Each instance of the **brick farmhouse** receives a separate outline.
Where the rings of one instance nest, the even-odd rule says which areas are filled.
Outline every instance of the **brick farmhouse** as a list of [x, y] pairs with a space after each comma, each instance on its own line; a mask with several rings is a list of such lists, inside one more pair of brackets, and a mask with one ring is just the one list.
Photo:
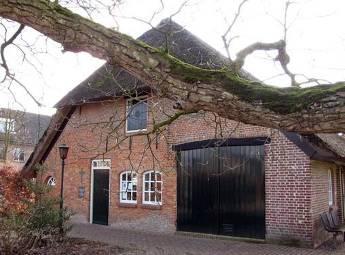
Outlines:
[[9, 167], [17, 172], [22, 168], [32, 152], [39, 139], [48, 125], [50, 120], [49, 116], [20, 111], [7, 108], [0, 108], [0, 168]]
[[[66, 144], [70, 147], [65, 169], [64, 186], [65, 204], [75, 212], [74, 221], [110, 225], [117, 228], [159, 232], [191, 232], [242, 237], [312, 247], [316, 247], [330, 237], [323, 229], [320, 222], [320, 213], [327, 211], [331, 207], [336, 207], [343, 222], [345, 209], [345, 140], [341, 134], [314, 134], [304, 135], [244, 124], [221, 118], [211, 112], [201, 112], [185, 114], [180, 113], [175, 102], [159, 97], [156, 92], [121, 68], [105, 64], [57, 103], [57, 112], [52, 119], [49, 126], [22, 171], [27, 176], [34, 176], [37, 164], [44, 164], [47, 169], [45, 180], [55, 187], [58, 195], [61, 181], [61, 162], [58, 150], [59, 144]], [[226, 60], [221, 54], [174, 22], [164, 20], [158, 26], [142, 35], [139, 39], [155, 47], [168, 47], [169, 53], [184, 61], [203, 68], [221, 68]], [[240, 74], [247, 78], [256, 79], [244, 71]]]

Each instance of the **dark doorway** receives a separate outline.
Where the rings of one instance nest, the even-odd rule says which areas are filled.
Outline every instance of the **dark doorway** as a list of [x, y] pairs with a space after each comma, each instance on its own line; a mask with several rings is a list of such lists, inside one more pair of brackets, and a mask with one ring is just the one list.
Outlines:
[[186, 150], [182, 150], [178, 151], [177, 202], [177, 229], [181, 231], [187, 231], [236, 236], [263, 239], [265, 238], [265, 197], [264, 156], [264, 145], [248, 145], [248, 140], [244, 145], [212, 147], [196, 149], [191, 147]]
[[92, 223], [97, 224], [108, 225], [109, 202], [109, 170], [97, 169], [98, 170], [93, 170], [94, 172], [93, 191], [93, 214]]

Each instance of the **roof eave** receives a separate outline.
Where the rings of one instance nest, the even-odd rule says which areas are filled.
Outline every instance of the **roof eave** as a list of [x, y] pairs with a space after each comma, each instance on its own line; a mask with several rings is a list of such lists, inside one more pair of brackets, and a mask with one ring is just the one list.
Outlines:
[[[339, 164], [341, 161], [343, 165], [344, 163], [345, 165], [345, 158], [339, 155], [333, 151], [326, 147], [321, 147], [317, 144], [315, 144], [308, 140], [303, 136], [297, 133], [293, 132], [283, 132], [284, 135], [300, 149], [312, 160], [314, 160], [330, 162]], [[324, 143], [314, 134], [312, 134], [312, 135], [314, 139], [318, 139], [320, 143]]]
[[66, 107], [59, 109], [56, 114], [52, 118], [48, 127], [44, 133], [35, 147], [34, 150], [27, 161], [23, 167], [21, 171], [21, 175], [27, 178], [31, 178], [35, 176], [35, 171], [36, 165], [41, 163], [45, 160], [58, 139], [63, 131], [68, 122], [76, 107], [74, 106], [66, 106]]

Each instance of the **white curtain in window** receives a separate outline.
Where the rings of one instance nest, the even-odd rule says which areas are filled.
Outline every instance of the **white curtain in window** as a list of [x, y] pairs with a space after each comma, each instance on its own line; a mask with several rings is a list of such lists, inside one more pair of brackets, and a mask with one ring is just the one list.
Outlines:
[[129, 203], [136, 203], [137, 201], [137, 174], [131, 171], [127, 171], [120, 174], [120, 202]]

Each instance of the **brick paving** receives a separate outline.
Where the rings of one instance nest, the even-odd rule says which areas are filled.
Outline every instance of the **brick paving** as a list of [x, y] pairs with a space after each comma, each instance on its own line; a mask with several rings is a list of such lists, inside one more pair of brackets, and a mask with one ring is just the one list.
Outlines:
[[168, 255], [172, 254], [185, 255], [204, 255], [208, 254], [213, 255], [248, 255], [252, 254], [257, 255], [314, 255], [329, 254], [336, 255], [345, 254], [345, 246], [339, 239], [336, 248], [328, 246], [324, 246], [320, 248], [316, 249], [299, 248], [280, 245], [261, 243], [254, 243], [225, 239], [227, 240], [205, 238], [190, 236], [175, 234], [163, 234], [149, 233], [127, 230], [117, 229], [112, 227], [87, 224], [74, 224], [73, 228], [69, 235], [72, 237], [84, 238], [89, 240], [98, 241], [117, 246], [122, 247], [136, 248], [145, 251], [144, 253], [150, 255]]

